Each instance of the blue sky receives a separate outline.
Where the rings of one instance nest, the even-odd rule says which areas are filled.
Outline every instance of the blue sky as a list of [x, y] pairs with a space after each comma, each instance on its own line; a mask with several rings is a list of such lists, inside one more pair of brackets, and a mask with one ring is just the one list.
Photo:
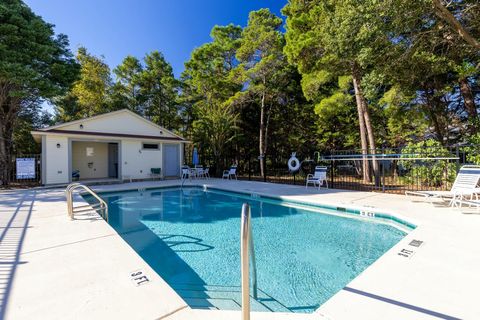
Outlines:
[[192, 50], [206, 42], [210, 41], [209, 32], [214, 25], [224, 25], [232, 23], [244, 26], [247, 22], [249, 11], [267, 8], [279, 16], [280, 10], [288, 0], [155, 0], [118, 0], [114, 1], [96, 0], [69, 1], [65, 0], [25, 0], [35, 13], [43, 17], [46, 21], [55, 25], [56, 32], [68, 35], [73, 52], [80, 46], [84, 46], [92, 53], [96, 55], [103, 55], [106, 61], [112, 69], [121, 62], [125, 56], [132, 55], [141, 58], [148, 52], [155, 50], [161, 51], [172, 65], [177, 77], [182, 72], [184, 63], [189, 57]]

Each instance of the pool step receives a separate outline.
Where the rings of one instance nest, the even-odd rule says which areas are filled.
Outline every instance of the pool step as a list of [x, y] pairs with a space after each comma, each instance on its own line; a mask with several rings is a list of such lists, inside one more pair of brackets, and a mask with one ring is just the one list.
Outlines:
[[[191, 308], [230, 310], [241, 310], [241, 288], [238, 286], [225, 286], [209, 285], [187, 284], [174, 284], [172, 286], [176, 291], [187, 303]], [[252, 311], [273, 312], [289, 312], [291, 311], [279, 302], [262, 291], [258, 290], [258, 300], [251, 298], [250, 302]]]

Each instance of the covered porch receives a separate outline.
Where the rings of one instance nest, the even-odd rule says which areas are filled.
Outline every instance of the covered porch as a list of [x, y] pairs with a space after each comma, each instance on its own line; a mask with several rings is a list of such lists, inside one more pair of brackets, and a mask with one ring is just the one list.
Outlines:
[[119, 150], [120, 142], [105, 141], [71, 140], [70, 165], [70, 173], [71, 181], [94, 182], [96, 183], [103, 182], [107, 183], [111, 181], [117, 181], [121, 176], [121, 168], [119, 158]]

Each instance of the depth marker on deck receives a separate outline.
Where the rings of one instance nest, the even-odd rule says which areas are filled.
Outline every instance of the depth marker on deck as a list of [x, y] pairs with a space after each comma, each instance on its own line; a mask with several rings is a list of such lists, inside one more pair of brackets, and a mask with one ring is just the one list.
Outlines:
[[145, 274], [142, 270], [137, 270], [130, 272], [130, 278], [132, 282], [133, 282], [135, 286], [138, 286], [146, 284], [150, 282], [149, 278]]

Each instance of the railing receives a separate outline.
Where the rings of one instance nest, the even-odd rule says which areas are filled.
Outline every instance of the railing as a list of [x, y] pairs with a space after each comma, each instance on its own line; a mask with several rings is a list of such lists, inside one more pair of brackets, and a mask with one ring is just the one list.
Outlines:
[[[99, 209], [102, 213], [102, 217], [108, 222], [108, 206], [106, 202], [100, 197], [90, 188], [80, 183], [73, 183], [68, 185], [65, 191], [66, 193], [67, 203], [68, 215], [73, 221], [74, 215], [76, 213], [86, 212]], [[74, 207], [73, 204], [73, 192], [77, 189], [83, 189], [99, 201], [97, 204], [89, 205], [91, 204]]]
[[250, 206], [245, 202], [242, 207], [241, 218], [241, 280], [242, 302], [242, 320], [250, 320], [250, 271], [249, 273], [250, 266], [249, 259], [251, 256], [252, 266], [253, 288], [253, 296], [255, 300], [258, 297], [256, 265], [252, 233], [251, 228], [251, 217]]
[[316, 151], [314, 155], [296, 155], [301, 161], [301, 170], [294, 174], [288, 171], [287, 163], [288, 158], [270, 158], [263, 177], [260, 173], [258, 160], [240, 161], [239, 166], [239, 179], [246, 180], [261, 181], [285, 184], [304, 185], [307, 174], [313, 173], [316, 165], [328, 166], [328, 183], [330, 188], [384, 192], [402, 194], [406, 191], [449, 190], [460, 167], [470, 164], [480, 164], [480, 145], [463, 145], [447, 147], [439, 146], [419, 145], [407, 146], [397, 148], [381, 148], [374, 150], [368, 150], [367, 154], [363, 154], [361, 150], [335, 150], [320, 153]]

